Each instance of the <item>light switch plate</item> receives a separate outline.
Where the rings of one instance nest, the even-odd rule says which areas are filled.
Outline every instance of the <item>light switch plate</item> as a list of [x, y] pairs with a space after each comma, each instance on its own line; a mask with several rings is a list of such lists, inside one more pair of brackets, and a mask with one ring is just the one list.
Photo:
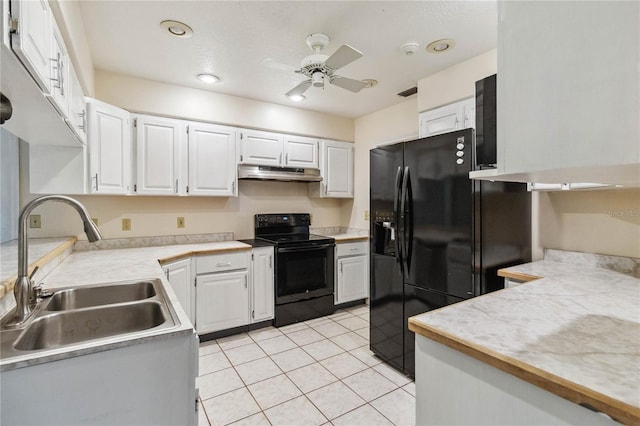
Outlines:
[[99, 219], [97, 218], [91, 218], [91, 220], [97, 227], [99, 224]]
[[183, 217], [177, 217], [177, 228], [185, 228], [185, 218]]
[[364, 220], [369, 220], [370, 218], [369, 210], [365, 210], [364, 213]]
[[125, 231], [130, 231], [131, 229], [131, 219], [127, 218], [123, 218], [122, 221], [122, 230]]

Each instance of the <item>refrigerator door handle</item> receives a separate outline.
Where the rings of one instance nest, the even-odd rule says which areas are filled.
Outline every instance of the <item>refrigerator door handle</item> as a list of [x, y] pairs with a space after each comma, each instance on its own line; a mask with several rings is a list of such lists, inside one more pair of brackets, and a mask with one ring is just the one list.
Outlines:
[[409, 224], [407, 221], [406, 211], [407, 203], [407, 193], [409, 178], [409, 167], [405, 166], [402, 178], [401, 191], [400, 217], [398, 221], [402, 223], [401, 240], [401, 248], [403, 255], [403, 271], [406, 272], [405, 276], [408, 276], [409, 266], [409, 258], [407, 257], [408, 251], [407, 247], [409, 243], [407, 236], [407, 228]]
[[400, 202], [402, 191], [401, 193], [402, 177], [402, 166], [397, 168], [395, 183], [394, 194], [394, 204], [395, 224], [391, 225], [395, 227], [395, 234], [396, 256], [396, 261], [401, 264], [402, 261], [402, 236], [403, 228], [401, 225], [401, 202]]
[[404, 243], [403, 253], [405, 260], [407, 277], [411, 266], [412, 257], [413, 227], [413, 201], [410, 174], [410, 169], [407, 165], [405, 169], [403, 184], [403, 201], [404, 205], [403, 209], [404, 221], [404, 226], [403, 245]]

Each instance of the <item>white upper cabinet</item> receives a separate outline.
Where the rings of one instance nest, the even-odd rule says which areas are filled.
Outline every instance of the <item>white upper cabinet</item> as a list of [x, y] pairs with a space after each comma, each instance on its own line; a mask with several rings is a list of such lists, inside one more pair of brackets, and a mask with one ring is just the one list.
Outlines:
[[284, 159], [283, 166], [293, 168], [309, 168], [318, 169], [318, 140], [310, 138], [285, 135], [284, 138]]
[[320, 173], [322, 178], [321, 182], [310, 182], [308, 192], [310, 197], [331, 198], [353, 198], [354, 172], [353, 154], [354, 150], [352, 143], [338, 141], [324, 140], [320, 140], [319, 145], [319, 155]]
[[419, 131], [420, 137], [426, 137], [463, 129], [466, 128], [475, 128], [475, 98], [470, 98], [455, 103], [440, 107], [420, 113], [419, 118]]
[[88, 116], [88, 135], [90, 191], [93, 194], [127, 194], [131, 192], [131, 129], [129, 112], [97, 100], [87, 98]]
[[251, 130], [240, 130], [240, 155], [239, 164], [247, 164], [280, 167], [283, 159], [283, 135], [275, 133]]
[[216, 196], [236, 196], [237, 179], [236, 156], [236, 145], [237, 129], [229, 127], [206, 124], [188, 123], [188, 184], [187, 191], [189, 195]]
[[53, 31], [51, 39], [51, 47], [50, 52], [51, 56], [49, 73], [50, 77], [50, 92], [52, 103], [64, 118], [69, 116], [70, 91], [68, 90], [69, 74], [69, 57], [62, 37], [56, 25], [53, 25]]
[[[36, 81], [45, 94], [50, 94], [50, 71], [52, 39], [52, 16], [47, 0], [20, 1], [11, 0], [11, 12], [12, 18], [18, 21], [18, 30], [11, 36], [11, 45], [13, 50]], [[2, 19], [6, 19], [3, 15]]]
[[67, 88], [69, 92], [69, 110], [67, 122], [72, 129], [81, 141], [81, 142], [86, 143], [87, 137], [87, 112], [86, 108], [85, 97], [74, 70], [72, 66], [69, 66], [69, 78]]
[[183, 158], [182, 154], [186, 133], [184, 121], [144, 115], [134, 115], [136, 142], [136, 193], [147, 195], [182, 195], [186, 193], [186, 180], [182, 175], [186, 169], [182, 164]]
[[497, 137], [497, 171], [490, 179], [552, 183], [586, 182], [640, 186], [640, 80], [638, 76], [638, 64], [640, 60], [640, 2], [522, 2], [500, 1], [498, 7]]

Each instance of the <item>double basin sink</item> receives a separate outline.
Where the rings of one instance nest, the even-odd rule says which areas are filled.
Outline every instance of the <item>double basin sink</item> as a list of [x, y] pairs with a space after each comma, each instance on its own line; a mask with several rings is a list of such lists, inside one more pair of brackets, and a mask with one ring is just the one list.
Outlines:
[[92, 346], [101, 340], [119, 338], [129, 339], [140, 333], [170, 328], [180, 325], [159, 279], [144, 280], [73, 287], [56, 290], [51, 297], [39, 302], [31, 318], [18, 328], [0, 328], [1, 357], [4, 361], [13, 356], [19, 356], [35, 352], [73, 346], [74, 351], [80, 345], [86, 344]]

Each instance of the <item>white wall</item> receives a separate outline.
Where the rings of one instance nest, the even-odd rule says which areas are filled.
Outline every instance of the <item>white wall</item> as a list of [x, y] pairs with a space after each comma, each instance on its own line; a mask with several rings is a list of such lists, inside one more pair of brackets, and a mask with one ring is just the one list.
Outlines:
[[497, 72], [497, 50], [493, 49], [482, 54], [418, 81], [418, 111], [420, 112], [467, 98], [475, 96], [475, 82], [481, 79], [494, 74]]
[[164, 83], [103, 71], [96, 71], [96, 97], [103, 101], [131, 111], [204, 121], [237, 126], [313, 136], [322, 138], [354, 141], [353, 119], [260, 101]]
[[0, 128], [0, 243], [12, 240], [17, 238], [18, 234], [19, 189], [19, 146], [17, 137], [7, 131], [3, 128]]
[[369, 151], [378, 145], [396, 141], [414, 139], [418, 137], [418, 126], [417, 97], [413, 96], [406, 101], [370, 114], [360, 117], [355, 120], [354, 181], [354, 198], [351, 203], [351, 209], [346, 212], [345, 222], [352, 228], [369, 229], [369, 220], [365, 220], [365, 212], [369, 212]]

